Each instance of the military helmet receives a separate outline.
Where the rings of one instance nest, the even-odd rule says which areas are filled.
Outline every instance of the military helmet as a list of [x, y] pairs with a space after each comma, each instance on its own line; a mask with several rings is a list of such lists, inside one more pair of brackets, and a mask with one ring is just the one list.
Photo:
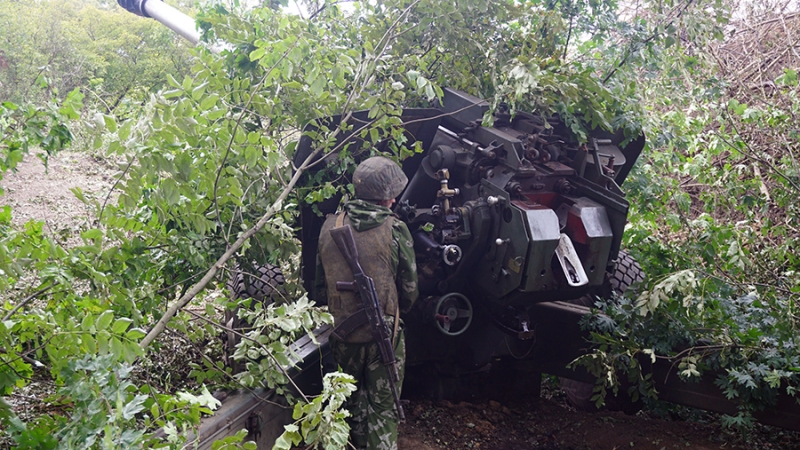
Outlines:
[[385, 157], [376, 156], [367, 159], [358, 165], [353, 175], [353, 182], [356, 197], [363, 200], [380, 201], [392, 199], [396, 198], [404, 189], [408, 181], [406, 176], [397, 163]]

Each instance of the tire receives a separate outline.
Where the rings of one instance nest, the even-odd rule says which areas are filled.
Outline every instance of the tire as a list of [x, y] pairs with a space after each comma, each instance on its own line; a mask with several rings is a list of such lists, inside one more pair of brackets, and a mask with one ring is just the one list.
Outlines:
[[239, 333], [245, 332], [250, 325], [238, 316], [239, 309], [244, 306], [242, 300], [253, 299], [249, 304], [250, 309], [257, 302], [261, 302], [265, 306], [277, 301], [281, 301], [285, 293], [283, 287], [285, 280], [280, 268], [270, 264], [260, 265], [254, 263], [251, 270], [243, 270], [237, 265], [233, 270], [226, 284], [230, 292], [230, 300], [239, 304], [233, 309], [227, 309], [224, 316], [225, 326], [229, 329], [221, 336], [224, 342], [223, 349], [223, 358], [225, 365], [232, 368], [234, 373], [238, 372], [243, 368], [233, 360], [233, 355], [240, 340]]
[[283, 291], [282, 287], [285, 281], [282, 273], [279, 267], [269, 264], [262, 265], [254, 264], [252, 273], [246, 270], [241, 270], [238, 266], [234, 268], [226, 285], [231, 292], [232, 296], [232, 300], [244, 299], [251, 298], [258, 301], [263, 301], [267, 300], [269, 304], [274, 300], [278, 300]]
[[619, 254], [614, 274], [609, 274], [608, 280], [613, 292], [619, 295], [625, 293], [630, 286], [634, 284], [645, 280], [645, 275], [640, 265], [631, 255], [626, 252], [621, 250]]
[[[612, 294], [623, 295], [631, 285], [645, 280], [644, 272], [638, 262], [630, 255], [627, 252], [620, 250], [614, 273], [606, 273], [606, 279], [608, 284], [605, 288], [604, 295], [600, 296], [610, 298]], [[595, 303], [595, 295], [585, 295], [576, 299], [570, 301], [570, 303], [589, 307], [593, 307]]]
[[[638, 262], [625, 251], [620, 251], [614, 273], [607, 273], [608, 288], [608, 295], [622, 295], [634, 284], [645, 280], [644, 272]], [[592, 399], [594, 384], [560, 377], [561, 387], [569, 403], [578, 410], [591, 412], [599, 411]], [[606, 409], [613, 410], [621, 410], [628, 414], [635, 414], [642, 406], [637, 402], [633, 402], [624, 394], [625, 389], [620, 389], [620, 394], [616, 397], [606, 396]], [[586, 295], [572, 301], [572, 303], [589, 307], [594, 306], [595, 301], [593, 295]]]

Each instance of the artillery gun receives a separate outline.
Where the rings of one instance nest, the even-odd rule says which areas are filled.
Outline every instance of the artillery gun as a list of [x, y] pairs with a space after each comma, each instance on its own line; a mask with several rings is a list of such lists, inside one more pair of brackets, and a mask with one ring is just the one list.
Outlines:
[[[511, 338], [502, 348], [515, 347], [517, 341], [531, 341], [535, 335], [531, 305], [561, 300], [591, 302], [593, 297], [610, 295], [613, 286], [621, 291], [640, 276], [637, 264], [619, 250], [629, 206], [620, 188], [644, 146], [644, 136], [627, 139], [620, 133], [595, 132], [584, 145], [575, 141], [566, 126], [556, 117], [545, 118], [522, 112], [511, 113], [502, 107], [494, 114], [492, 127], [480, 124], [489, 109], [488, 102], [455, 90], [445, 89], [441, 104], [429, 109], [406, 109], [402, 114], [409, 146], [419, 143], [423, 151], [401, 163], [410, 181], [394, 212], [407, 224], [413, 236], [419, 274], [420, 300], [406, 320], [410, 329], [409, 364], [435, 359], [445, 372], [456, 374], [483, 369], [498, 352], [489, 349]], [[303, 280], [308, 293], [313, 293], [318, 235], [326, 214], [336, 212], [340, 196], [318, 205], [303, 205], [298, 229], [303, 251]], [[196, 44], [200, 40], [192, 20], [158, 0], [118, 0], [124, 8], [139, 15], [155, 18]], [[242, 295], [263, 298], [273, 283], [245, 283], [240, 275], [230, 285]], [[298, 168], [312, 152], [312, 139], [304, 133], [293, 157]], [[351, 132], [340, 135], [338, 144], [348, 140], [349, 148], [363, 148], [365, 143]], [[267, 281], [283, 281], [273, 270], [261, 270]], [[629, 279], [616, 274], [620, 254]], [[339, 126], [340, 116], [324, 119], [330, 128]], [[366, 120], [367, 112], [356, 112], [352, 121]]]
[[[512, 114], [501, 108], [493, 117], [493, 126], [480, 125], [489, 108], [489, 103], [459, 91], [445, 89], [442, 104], [432, 109], [406, 109], [402, 117], [410, 145], [418, 141], [423, 151], [404, 161], [402, 167], [410, 181], [394, 212], [407, 224], [413, 237], [419, 277], [420, 299], [406, 317], [408, 366], [431, 362], [440, 374], [454, 376], [488, 369], [494, 360], [506, 356], [535, 353], [537, 314], [532, 308], [542, 302], [567, 301], [590, 304], [596, 296], [609, 296], [615, 287], [619, 292], [642, 277], [637, 264], [619, 248], [629, 208], [620, 187], [643, 148], [645, 138], [640, 135], [621, 148], [622, 134], [593, 132], [587, 144], [578, 144], [558, 118], [543, 118], [523, 112]], [[308, 205], [302, 208], [300, 225], [306, 289], [312, 293], [317, 238], [324, 218]], [[294, 163], [298, 165], [311, 154], [311, 139], [303, 136], [298, 144]], [[325, 214], [335, 212], [339, 198], [316, 207]], [[352, 134], [339, 138], [358, 149], [364, 143]], [[336, 127], [339, 117], [333, 117], [328, 125]], [[353, 122], [367, 119], [356, 112]]]
[[[577, 324], [598, 297], [609, 298], [644, 278], [638, 263], [620, 247], [629, 207], [621, 187], [644, 147], [645, 136], [625, 136], [620, 132], [593, 131], [585, 144], [577, 142], [558, 117], [543, 117], [499, 107], [493, 114], [491, 126], [482, 125], [490, 106], [487, 102], [456, 90], [446, 89], [441, 103], [426, 109], [405, 109], [402, 116], [409, 145], [419, 144], [423, 151], [403, 161], [402, 168], [410, 180], [394, 213], [407, 224], [413, 236], [419, 276], [420, 299], [404, 318], [407, 326], [407, 373], [404, 392], [415, 391], [438, 397], [453, 397], [484, 387], [521, 387], [535, 396], [540, 372], [578, 380], [565, 382], [567, 395], [576, 403], [588, 407], [593, 378], [565, 367], [586, 351], [585, 334]], [[662, 400], [734, 415], [737, 406], [721, 394], [710, 375], [692, 386], [667, 375], [674, 369], [667, 362], [649, 365]], [[315, 205], [302, 205], [297, 229], [302, 245], [302, 279], [308, 293], [313, 293], [318, 236], [326, 214], [335, 212], [342, 198], [336, 197]], [[155, 18], [195, 44], [200, 40], [193, 20], [158, 0], [117, 0], [122, 7], [141, 16]], [[238, 273], [228, 283], [235, 294], [266, 301], [284, 278], [272, 265], [258, 267], [262, 279], [251, 282]], [[797, 430], [800, 425], [800, 407], [789, 398], [781, 398], [776, 409], [756, 416], [765, 423]], [[226, 424], [209, 426], [217, 437], [221, 429], [234, 430], [258, 402], [242, 396], [239, 409], [221, 415]], [[312, 154], [312, 138], [302, 135], [293, 159], [297, 167]], [[348, 143], [350, 148], [361, 148], [364, 143], [355, 133], [339, 135], [337, 144]], [[319, 364], [320, 353], [306, 348], [312, 344], [304, 341], [305, 366]], [[331, 130], [343, 120], [337, 116], [322, 120]], [[368, 112], [353, 113], [351, 121], [368, 121]], [[229, 325], [238, 326], [234, 313], [228, 312]], [[320, 372], [314, 369], [301, 371], [302, 378]], [[324, 350], [327, 333], [316, 336]], [[487, 377], [503, 380], [497, 383], [481, 383]]]

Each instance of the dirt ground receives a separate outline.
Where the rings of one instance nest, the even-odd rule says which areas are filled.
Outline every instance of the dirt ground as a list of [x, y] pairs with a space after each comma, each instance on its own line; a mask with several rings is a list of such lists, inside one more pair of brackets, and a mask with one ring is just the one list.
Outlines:
[[[399, 448], [404, 450], [472, 449], [493, 450], [584, 450], [642, 449], [649, 450], [688, 449], [709, 450], [726, 449], [800, 449], [800, 433], [760, 426], [746, 434], [723, 429], [716, 417], [708, 413], [674, 409], [664, 413], [648, 412], [630, 416], [617, 412], [585, 413], [570, 407], [553, 380], [544, 384], [541, 398], [527, 398], [504, 404], [491, 401], [462, 402], [434, 401], [422, 399], [413, 400], [406, 406], [408, 421], [401, 425]], [[67, 236], [91, 218], [90, 210], [69, 190], [78, 187], [101, 204], [113, 183], [116, 170], [105, 161], [80, 152], [63, 152], [51, 159], [48, 171], [36, 157], [30, 157], [20, 165], [17, 173], [8, 173], [0, 183], [7, 193], [0, 200], [0, 205], [12, 205], [14, 224], [21, 225], [30, 219], [44, 220], [50, 233]]]
[[90, 220], [90, 208], [83, 204], [71, 190], [78, 187], [88, 199], [97, 199], [101, 205], [114, 181], [114, 171], [107, 161], [94, 157], [85, 152], [64, 151], [50, 158], [47, 169], [39, 158], [29, 154], [18, 166], [16, 171], [5, 174], [0, 183], [6, 194], [0, 197], [0, 205], [8, 205], [12, 207], [12, 221], [15, 225], [20, 226], [32, 219], [44, 221], [49, 232], [64, 235], [82, 225], [86, 220]]
[[420, 400], [412, 401], [407, 409], [408, 420], [400, 429], [399, 450], [473, 449], [492, 450], [603, 450], [626, 449], [661, 450], [678, 449], [715, 450], [740, 449], [800, 449], [800, 433], [786, 431], [770, 427], [758, 426], [753, 431], [746, 433], [723, 429], [714, 415], [702, 412], [691, 412], [695, 420], [685, 420], [676, 415], [660, 419], [654, 412], [641, 412], [636, 415], [626, 415], [621, 412], [579, 412], [567, 405], [563, 397], [558, 396], [551, 398], [532, 399], [503, 405], [492, 401], [474, 403]]

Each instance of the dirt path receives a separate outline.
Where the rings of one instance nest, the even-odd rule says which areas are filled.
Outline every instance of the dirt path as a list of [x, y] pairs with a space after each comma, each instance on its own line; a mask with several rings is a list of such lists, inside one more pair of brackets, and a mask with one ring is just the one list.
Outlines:
[[64, 151], [50, 158], [47, 169], [41, 160], [32, 154], [27, 155], [24, 161], [18, 165], [16, 172], [8, 172], [0, 182], [6, 194], [0, 198], [0, 205], [8, 205], [12, 207], [12, 220], [15, 225], [22, 225], [30, 220], [44, 220], [48, 232], [63, 234], [75, 229], [91, 218], [90, 209], [79, 200], [71, 190], [79, 187], [87, 198], [97, 199], [101, 203], [114, 181], [113, 170], [86, 152]]

